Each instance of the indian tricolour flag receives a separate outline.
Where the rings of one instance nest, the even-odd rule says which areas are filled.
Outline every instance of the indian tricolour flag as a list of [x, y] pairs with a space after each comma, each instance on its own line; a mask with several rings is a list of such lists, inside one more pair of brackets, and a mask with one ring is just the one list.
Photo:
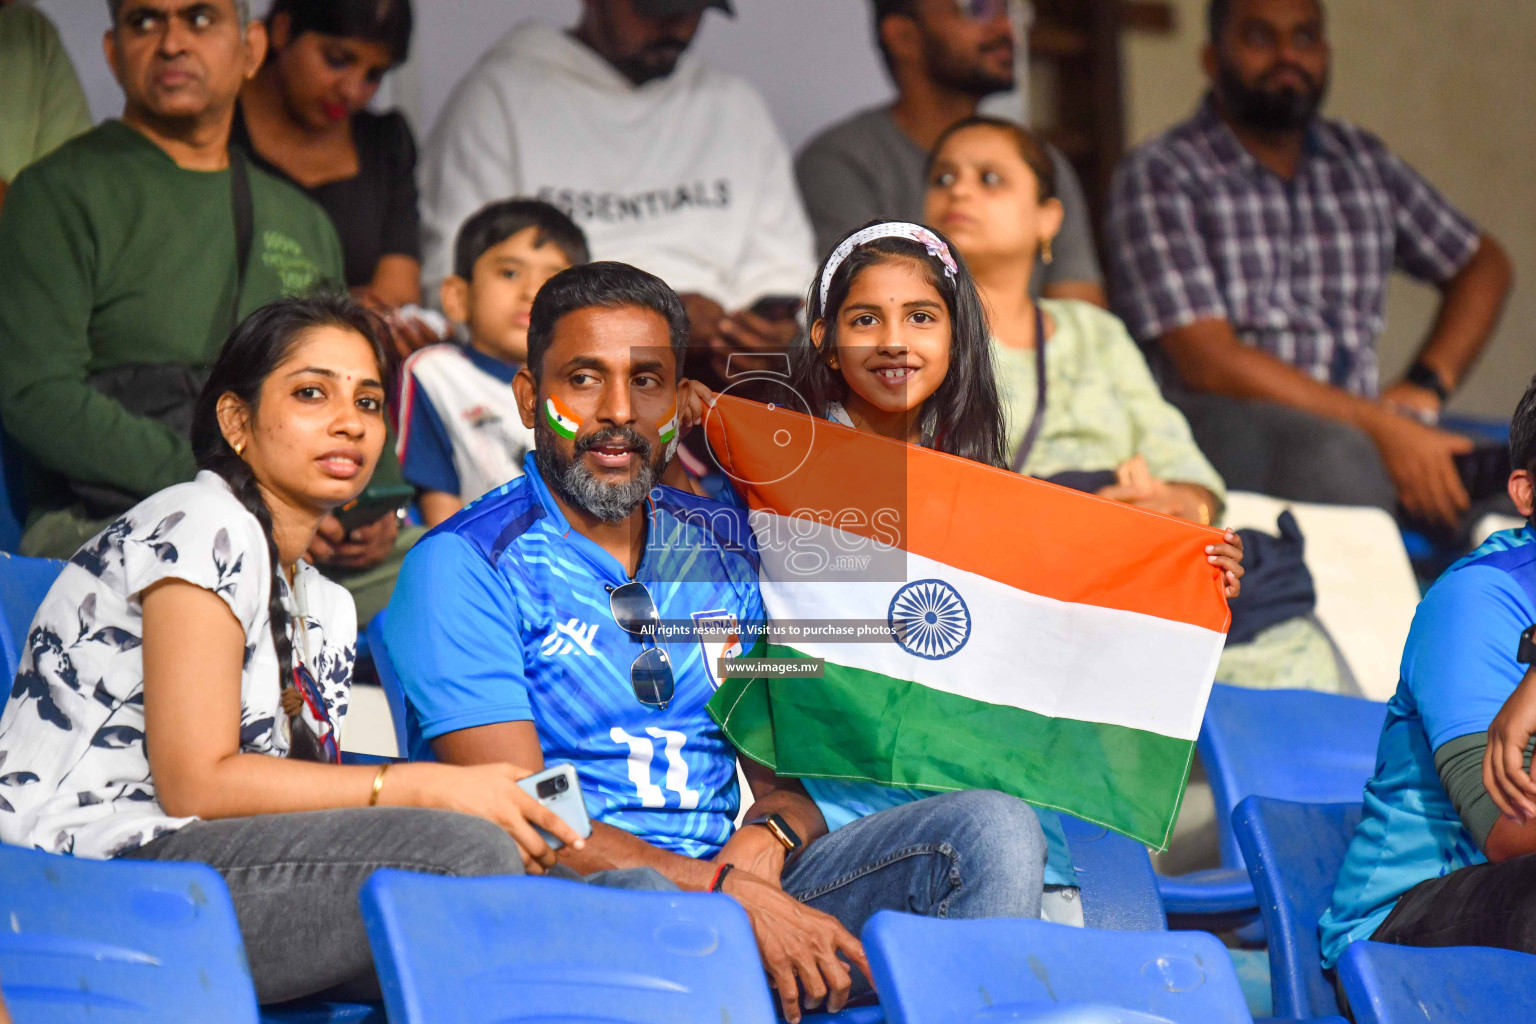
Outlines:
[[824, 660], [822, 678], [724, 678], [709, 711], [743, 752], [789, 776], [871, 781], [943, 791], [991, 787], [1107, 826], [1161, 850], [1171, 834], [1229, 620], [1222, 582], [1204, 552], [1220, 532], [933, 451], [902, 444], [788, 410], [721, 396], [704, 421], [711, 447], [747, 502], [761, 558], [761, 591], [769, 622], [767, 657]]

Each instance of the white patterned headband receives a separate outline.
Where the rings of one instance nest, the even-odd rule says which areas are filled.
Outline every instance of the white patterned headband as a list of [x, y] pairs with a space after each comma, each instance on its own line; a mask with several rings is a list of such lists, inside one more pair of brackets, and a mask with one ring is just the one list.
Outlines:
[[946, 276], [952, 279], [958, 274], [958, 266], [947, 244], [931, 230], [921, 225], [909, 222], [890, 221], [872, 225], [857, 232], [845, 239], [830, 256], [823, 271], [819, 288], [822, 309], [824, 314], [832, 279], [839, 267], [858, 246], [880, 238], [903, 238], [923, 245], [929, 254], [939, 259], [944, 264]]

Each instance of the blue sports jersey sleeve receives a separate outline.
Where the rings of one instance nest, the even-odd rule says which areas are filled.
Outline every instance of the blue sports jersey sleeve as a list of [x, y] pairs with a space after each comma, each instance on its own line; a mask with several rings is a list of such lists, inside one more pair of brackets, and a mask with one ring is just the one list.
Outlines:
[[388, 609], [385, 630], [386, 649], [406, 695], [412, 757], [430, 756], [429, 741], [448, 732], [494, 723], [534, 720], [525, 678], [519, 607], [505, 577], [470, 543], [454, 533], [436, 532], [421, 540], [406, 557]]
[[1474, 565], [1448, 573], [1430, 589], [1417, 611], [1403, 658], [1403, 676], [1422, 716], [1431, 750], [1456, 737], [1485, 731], [1522, 677], [1524, 667], [1515, 660], [1520, 633], [1531, 625], [1536, 611], [1518, 583], [1506, 572], [1491, 567]]
[[426, 391], [412, 373], [405, 382], [410, 391], [409, 414], [402, 435], [404, 456], [401, 463], [402, 474], [405, 480], [418, 488], [460, 495], [461, 484], [453, 462], [451, 441], [439, 414]]

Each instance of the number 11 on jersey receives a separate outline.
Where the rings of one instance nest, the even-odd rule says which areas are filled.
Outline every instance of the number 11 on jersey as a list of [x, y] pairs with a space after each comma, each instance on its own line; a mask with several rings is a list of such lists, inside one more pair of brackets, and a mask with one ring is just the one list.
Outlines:
[[652, 781], [652, 765], [656, 757], [656, 740], [663, 740], [665, 765], [662, 770], [665, 789], [678, 794], [679, 806], [683, 810], [697, 809], [700, 797], [699, 791], [687, 787], [689, 769], [681, 754], [687, 738], [682, 732], [651, 727], [646, 728], [646, 736], [635, 736], [616, 726], [609, 731], [613, 741], [628, 746], [628, 776], [636, 786], [643, 808], [661, 808], [667, 805], [666, 792]]

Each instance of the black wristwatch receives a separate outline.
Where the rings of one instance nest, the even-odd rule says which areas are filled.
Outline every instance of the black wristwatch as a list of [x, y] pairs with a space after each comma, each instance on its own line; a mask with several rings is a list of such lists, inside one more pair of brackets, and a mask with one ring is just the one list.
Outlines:
[[1450, 397], [1450, 390], [1439, 373], [1431, 367], [1420, 361], [1415, 361], [1409, 368], [1404, 377], [1406, 382], [1415, 386], [1429, 390], [1436, 394], [1439, 400], [1443, 403]]
[[805, 845], [802, 840], [780, 814], [775, 813], [751, 819], [743, 823], [743, 827], [760, 825], [766, 827], [778, 842], [785, 847], [787, 857], [791, 857]]
[[1536, 625], [1529, 627], [1521, 634], [1516, 658], [1519, 663], [1530, 665], [1536, 662]]

